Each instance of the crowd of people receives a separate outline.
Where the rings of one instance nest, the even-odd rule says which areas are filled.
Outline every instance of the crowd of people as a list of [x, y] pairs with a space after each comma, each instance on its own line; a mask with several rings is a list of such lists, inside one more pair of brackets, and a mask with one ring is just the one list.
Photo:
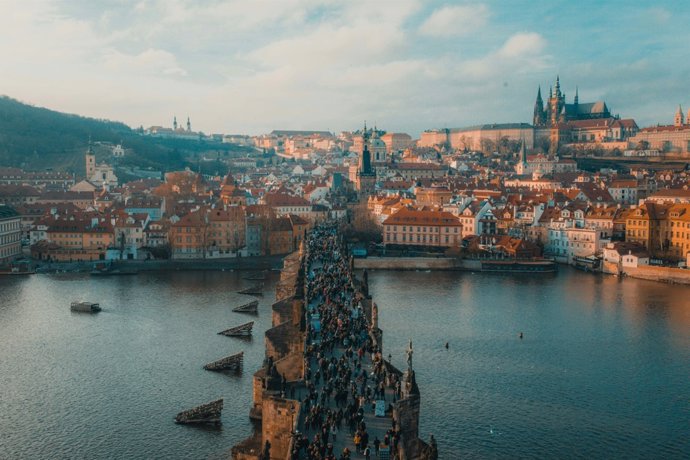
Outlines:
[[[392, 416], [391, 426], [384, 432], [374, 433], [365, 420], [365, 413], [375, 413], [378, 404], [388, 405], [379, 414], [391, 415], [392, 404], [400, 395], [400, 380], [398, 375], [388, 371], [379, 348], [372, 337], [365, 307], [365, 297], [355, 284], [349, 259], [343, 249], [335, 227], [322, 226], [313, 230], [306, 242], [306, 295], [307, 313], [305, 365], [306, 394], [302, 399], [302, 431], [294, 434], [292, 459], [325, 460], [341, 460], [357, 458], [395, 458], [400, 435]], [[348, 446], [350, 439], [354, 447], [352, 452]]]

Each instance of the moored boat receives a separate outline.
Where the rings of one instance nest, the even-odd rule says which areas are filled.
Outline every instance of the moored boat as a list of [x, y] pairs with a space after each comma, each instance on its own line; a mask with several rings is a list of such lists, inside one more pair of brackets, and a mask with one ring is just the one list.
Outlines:
[[534, 272], [548, 273], [557, 272], [558, 267], [555, 261], [549, 260], [481, 260], [481, 272], [488, 272], [511, 273], [536, 273]]
[[93, 313], [101, 311], [101, 306], [97, 303], [79, 301], [75, 301], [71, 303], [71, 310], [73, 311], [80, 312]]

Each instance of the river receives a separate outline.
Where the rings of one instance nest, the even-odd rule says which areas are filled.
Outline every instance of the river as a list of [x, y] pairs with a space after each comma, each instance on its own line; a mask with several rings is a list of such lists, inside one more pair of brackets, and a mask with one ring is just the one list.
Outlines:
[[[642, 281], [595, 276], [564, 268], [559, 274], [533, 277], [474, 274], [467, 272], [371, 272], [370, 291], [379, 306], [385, 353], [392, 353], [394, 365], [403, 366], [408, 338], [414, 342], [413, 363], [422, 395], [421, 436], [427, 440], [430, 432], [438, 439], [442, 459], [538, 457], [639, 457], [678, 458], [690, 456], [690, 288]], [[263, 332], [270, 326], [270, 311], [277, 274], [270, 273], [257, 318], [231, 312], [232, 307], [253, 299], [235, 292], [252, 284], [240, 271], [143, 273], [136, 276], [94, 278], [83, 274], [36, 275], [26, 278], [0, 277], [0, 458], [221, 458], [233, 444], [250, 434], [251, 375], [264, 358]], [[198, 428], [175, 425], [172, 418], [178, 411], [224, 396], [223, 428]], [[245, 351], [245, 372], [237, 376], [203, 371], [203, 364], [239, 351]], [[217, 335], [220, 330], [254, 319], [254, 339], [249, 342]], [[95, 315], [70, 313], [69, 302], [78, 299], [100, 301], [103, 311]]]

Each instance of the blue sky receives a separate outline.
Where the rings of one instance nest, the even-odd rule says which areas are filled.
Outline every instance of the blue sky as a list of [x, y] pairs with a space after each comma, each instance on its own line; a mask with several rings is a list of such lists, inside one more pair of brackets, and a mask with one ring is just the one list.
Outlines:
[[197, 0], [81, 1], [14, 1], [0, 18], [0, 92], [32, 104], [83, 115], [120, 120], [132, 126], [170, 125], [174, 114], [180, 119], [191, 118], [194, 129], [210, 132], [257, 134], [275, 129], [349, 130], [360, 126], [364, 119], [390, 131], [405, 131], [417, 137], [424, 128], [457, 127], [490, 122], [530, 122], [537, 85], [546, 93], [558, 74], [569, 101], [578, 85], [581, 103], [604, 99], [615, 114], [636, 119], [641, 126], [671, 122], [678, 104], [690, 109], [690, 62], [687, 58], [690, 5], [684, 2], [586, 1], [534, 1], [310, 0], [203, 1]]

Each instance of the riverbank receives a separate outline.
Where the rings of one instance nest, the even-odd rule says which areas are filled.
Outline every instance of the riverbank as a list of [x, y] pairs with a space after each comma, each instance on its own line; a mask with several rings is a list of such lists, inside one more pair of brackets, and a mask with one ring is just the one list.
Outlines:
[[372, 270], [453, 271], [491, 272], [496, 273], [552, 273], [558, 271], [556, 262], [548, 260], [524, 260], [502, 259], [464, 259], [444, 257], [367, 257], [369, 258], [354, 259], [354, 268]]
[[651, 281], [675, 284], [690, 285], [690, 270], [681, 268], [644, 265], [636, 267], [620, 267], [616, 264], [604, 262], [602, 268], [604, 273], [609, 274]]
[[[262, 256], [239, 258], [196, 260], [171, 260], [115, 261], [109, 266], [113, 270], [125, 270], [129, 272], [152, 271], [205, 271], [244, 270], [278, 270], [282, 267], [283, 255], [279, 256]], [[38, 273], [63, 272], [92, 272], [97, 265], [107, 262], [101, 261], [97, 262], [35, 262], [35, 268]]]

